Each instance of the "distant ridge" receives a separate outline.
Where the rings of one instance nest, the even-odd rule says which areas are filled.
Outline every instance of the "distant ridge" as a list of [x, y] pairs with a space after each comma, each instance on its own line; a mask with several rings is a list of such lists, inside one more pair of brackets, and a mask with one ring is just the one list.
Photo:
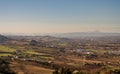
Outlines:
[[52, 36], [59, 37], [72, 38], [80, 38], [93, 37], [102, 37], [115, 36], [120, 36], [120, 33], [111, 33], [97, 32], [70, 32], [72, 33], [68, 33], [54, 34], [49, 35]]
[[2, 35], [0, 35], [0, 43], [3, 43], [9, 40], [8, 38]]

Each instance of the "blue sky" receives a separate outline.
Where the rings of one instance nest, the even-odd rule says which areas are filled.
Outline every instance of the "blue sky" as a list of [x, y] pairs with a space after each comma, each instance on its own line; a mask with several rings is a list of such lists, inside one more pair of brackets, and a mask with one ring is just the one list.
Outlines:
[[99, 30], [97, 31], [108, 32], [120, 32], [120, 0], [0, 0], [0, 33], [41, 33], [55, 33], [74, 32], [89, 32]]

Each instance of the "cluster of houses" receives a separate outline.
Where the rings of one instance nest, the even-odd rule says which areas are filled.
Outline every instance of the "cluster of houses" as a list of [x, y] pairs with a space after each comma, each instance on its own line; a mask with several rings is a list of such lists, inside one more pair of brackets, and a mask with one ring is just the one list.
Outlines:
[[93, 53], [95, 52], [84, 49], [78, 49], [74, 50], [71, 50], [71, 52], [73, 52], [85, 54], [90, 55], [91, 54], [95, 54]]

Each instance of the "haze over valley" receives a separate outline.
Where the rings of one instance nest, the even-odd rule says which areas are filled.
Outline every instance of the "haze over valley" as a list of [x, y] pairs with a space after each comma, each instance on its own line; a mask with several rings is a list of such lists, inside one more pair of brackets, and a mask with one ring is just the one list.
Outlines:
[[0, 74], [120, 74], [120, 14], [120, 0], [0, 0]]

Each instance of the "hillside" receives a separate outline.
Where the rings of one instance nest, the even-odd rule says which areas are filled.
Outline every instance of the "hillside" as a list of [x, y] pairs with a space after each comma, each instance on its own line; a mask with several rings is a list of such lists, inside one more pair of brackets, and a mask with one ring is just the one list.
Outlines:
[[9, 40], [8, 38], [2, 35], [0, 35], [0, 43], [3, 43]]

